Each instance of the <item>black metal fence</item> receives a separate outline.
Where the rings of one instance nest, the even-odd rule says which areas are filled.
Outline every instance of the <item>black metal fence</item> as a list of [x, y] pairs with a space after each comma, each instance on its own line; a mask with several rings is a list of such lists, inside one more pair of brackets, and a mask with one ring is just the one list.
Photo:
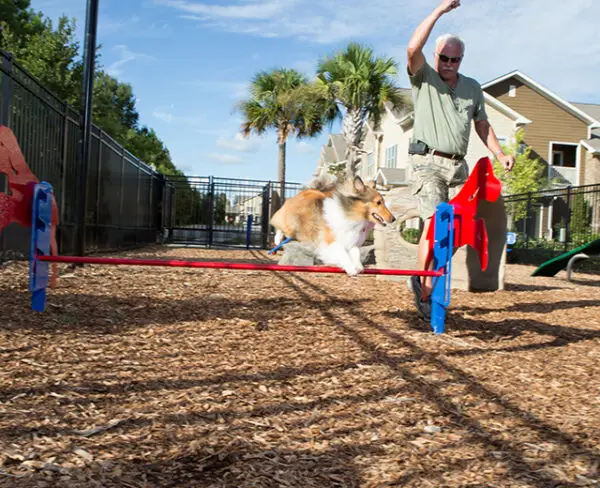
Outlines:
[[[213, 177], [171, 177], [167, 178], [173, 189], [173, 210], [167, 242], [173, 243], [213, 247], [226, 246], [236, 246], [250, 248], [267, 248], [271, 241], [270, 218], [281, 205], [280, 192], [280, 184], [269, 181], [241, 179], [229, 179]], [[301, 184], [288, 182], [285, 186], [285, 195], [287, 199], [296, 194], [301, 188]]]
[[[0, 50], [0, 124], [12, 128], [28, 165], [37, 177], [53, 185], [60, 214], [60, 225], [58, 230], [59, 250], [63, 255], [76, 251], [76, 221], [77, 175], [81, 134], [79, 113], [52, 94], [13, 60], [10, 54]], [[85, 232], [87, 253], [133, 247], [156, 242], [157, 234], [169, 219], [170, 203], [164, 201], [173, 193], [163, 176], [131, 154], [99, 128], [93, 125], [87, 185]], [[28, 252], [29, 231], [12, 224], [0, 235], [0, 256], [26, 256]], [[7, 178], [0, 173], [0, 192], [7, 192]]]
[[517, 241], [512, 247], [511, 258], [520, 262], [538, 264], [550, 258], [600, 238], [600, 185], [588, 185], [505, 196], [505, 201], [509, 231], [517, 233]]

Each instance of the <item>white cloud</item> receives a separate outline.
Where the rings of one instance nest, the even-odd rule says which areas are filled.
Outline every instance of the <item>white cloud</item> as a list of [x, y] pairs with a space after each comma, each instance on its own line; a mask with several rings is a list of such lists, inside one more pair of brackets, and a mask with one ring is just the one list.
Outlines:
[[315, 148], [312, 145], [307, 142], [303, 141], [300, 141], [295, 144], [295, 151], [300, 154], [306, 154], [315, 152]]
[[162, 3], [192, 14], [197, 14], [200, 19], [209, 18], [248, 19], [268, 19], [279, 14], [286, 6], [294, 2], [294, 0], [267, 0], [260, 2], [237, 5], [226, 5], [224, 6], [200, 3], [182, 0], [161, 0], [157, 3]]
[[123, 67], [127, 64], [141, 59], [146, 60], [155, 59], [151, 56], [147, 55], [143, 53], [137, 53], [130, 50], [127, 46], [123, 45], [118, 45], [113, 48], [118, 51], [119, 59], [106, 68], [106, 71], [109, 75], [117, 78], [123, 74]]
[[98, 36], [101, 40], [117, 36], [121, 38], [150, 39], [159, 39], [167, 37], [172, 34], [172, 29], [170, 25], [162, 20], [158, 21], [151, 20], [147, 17], [143, 18], [134, 14], [128, 17], [113, 17], [103, 14], [101, 8], [98, 24]]
[[[443, 17], [436, 26], [424, 51], [428, 60], [432, 62], [435, 38], [446, 32], [458, 33], [465, 41], [466, 49], [461, 71], [483, 83], [516, 69], [521, 71], [567, 100], [582, 101], [600, 100], [600, 95], [597, 88], [597, 80], [600, 75], [600, 45], [597, 41], [597, 13], [591, 0], [571, 0], [566, 8], [564, 3], [541, 0], [499, 0], [492, 2], [479, 2], [473, 6], [464, 4], [458, 9]], [[413, 24], [404, 37], [390, 51], [401, 63], [405, 63], [407, 42], [417, 23]], [[407, 84], [408, 80], [401, 69], [403, 83]]]
[[205, 155], [210, 159], [223, 163], [230, 164], [237, 164], [243, 162], [242, 158], [238, 156], [230, 154], [222, 153], [209, 153]]
[[[427, 59], [431, 60], [434, 38], [445, 32], [456, 32], [464, 38], [467, 44], [466, 56], [462, 68], [464, 73], [484, 82], [518, 68], [547, 87], [568, 99], [577, 101], [598, 100], [597, 80], [600, 75], [600, 45], [597, 41], [597, 9], [591, 0], [573, 0], [568, 3], [544, 0], [496, 0], [464, 3], [460, 8], [442, 17], [436, 25], [426, 48]], [[329, 44], [352, 40], [364, 42], [373, 46], [378, 54], [395, 56], [401, 67], [401, 78], [404, 84], [408, 83], [402, 69], [406, 56], [405, 47], [414, 29], [437, 4], [437, 0], [418, 2], [411, 0], [372, 0], [367, 4], [362, 0], [343, 0], [263, 1], [225, 0], [217, 5], [199, 1], [154, 0], [172, 8], [181, 15], [186, 15], [205, 28], [263, 37], [295, 38], [311, 44], [320, 43]], [[307, 72], [308, 62], [298, 61], [298, 69]]]
[[221, 148], [227, 149], [239, 152], [246, 152], [250, 153], [257, 152], [261, 147], [260, 141], [255, 138], [245, 138], [242, 134], [238, 133], [232, 139], [228, 139], [220, 136], [217, 140], [216, 145]]
[[167, 106], [160, 106], [153, 109], [152, 114], [154, 117], [170, 124], [172, 123], [183, 126], [194, 128], [196, 132], [200, 131], [206, 122], [206, 118], [203, 116], [195, 116], [179, 115], [174, 113], [175, 105], [173, 104]]
[[[252, 2], [230, 0], [229, 5], [213, 5], [200, 2], [177, 0], [155, 0], [155, 3], [168, 6], [183, 12], [180, 16], [189, 20], [198, 22], [207, 27], [231, 32], [244, 33], [262, 37], [297, 37], [317, 42], [334, 42], [351, 36], [358, 35], [363, 31], [363, 24], [354, 22], [352, 16], [348, 17], [343, 13], [348, 11], [353, 12], [360, 10], [370, 12], [373, 18], [380, 16], [370, 8], [365, 9], [362, 0], [351, 0], [344, 2], [333, 0], [319, 2], [312, 0], [308, 2], [296, 0], [267, 0]], [[392, 6], [392, 0], [385, 0]]]
[[152, 115], [156, 118], [163, 121], [170, 123], [173, 121], [173, 114], [170, 112], [166, 112], [159, 109], [156, 109], [152, 111]]

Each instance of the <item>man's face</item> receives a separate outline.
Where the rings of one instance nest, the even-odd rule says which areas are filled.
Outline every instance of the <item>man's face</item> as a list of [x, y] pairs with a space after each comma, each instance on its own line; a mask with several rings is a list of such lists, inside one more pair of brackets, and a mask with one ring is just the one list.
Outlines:
[[463, 54], [461, 47], [459, 43], [448, 43], [439, 46], [435, 55], [435, 69], [445, 81], [451, 81], [456, 79], [457, 77], [459, 67], [462, 60]]

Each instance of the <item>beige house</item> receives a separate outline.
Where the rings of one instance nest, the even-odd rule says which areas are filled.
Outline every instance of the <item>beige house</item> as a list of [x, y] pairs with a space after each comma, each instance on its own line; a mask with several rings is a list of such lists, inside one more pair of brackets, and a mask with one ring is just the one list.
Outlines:
[[241, 199], [236, 203], [231, 206], [231, 210], [228, 210], [228, 214], [234, 215], [234, 223], [241, 224], [246, 222], [248, 215], [252, 215], [255, 219], [262, 214], [263, 202], [263, 197], [262, 192], [253, 196]]
[[558, 178], [563, 184], [575, 186], [600, 183], [600, 105], [568, 102], [518, 70], [515, 70], [486, 83], [482, 87], [487, 93], [532, 121], [526, 128], [524, 142], [533, 150], [532, 155], [539, 158], [548, 166], [548, 178]]
[[332, 165], [346, 162], [345, 155], [347, 146], [341, 134], [330, 134], [327, 143], [322, 146], [319, 157], [316, 170], [313, 174], [314, 177], [318, 177], [328, 172], [329, 165]]

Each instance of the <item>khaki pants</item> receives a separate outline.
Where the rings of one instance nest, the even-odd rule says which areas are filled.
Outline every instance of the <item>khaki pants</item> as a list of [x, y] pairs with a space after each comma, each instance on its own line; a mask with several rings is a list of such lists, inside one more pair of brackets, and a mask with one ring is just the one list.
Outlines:
[[420, 218], [425, 220], [433, 216], [439, 203], [449, 201], [449, 189], [463, 184], [468, 177], [469, 169], [465, 160], [454, 160], [435, 155], [429, 154], [423, 155], [410, 155], [410, 162], [412, 170], [412, 193], [416, 196]]

